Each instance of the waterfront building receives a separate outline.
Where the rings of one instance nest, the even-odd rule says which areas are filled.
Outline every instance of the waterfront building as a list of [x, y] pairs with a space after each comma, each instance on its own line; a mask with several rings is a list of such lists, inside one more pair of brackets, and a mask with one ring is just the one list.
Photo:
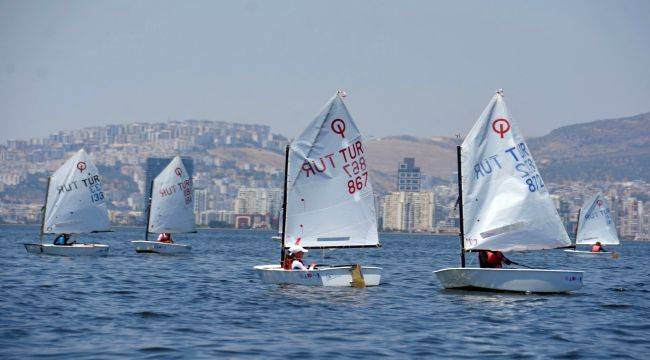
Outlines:
[[278, 218], [282, 204], [282, 190], [278, 188], [240, 188], [234, 203], [234, 212], [238, 214], [255, 214], [270, 215], [274, 218]]
[[436, 230], [435, 205], [435, 196], [432, 191], [422, 192], [411, 192], [401, 191], [387, 194], [384, 198], [381, 207], [382, 211], [383, 229], [390, 231], [425, 232], [432, 232]]

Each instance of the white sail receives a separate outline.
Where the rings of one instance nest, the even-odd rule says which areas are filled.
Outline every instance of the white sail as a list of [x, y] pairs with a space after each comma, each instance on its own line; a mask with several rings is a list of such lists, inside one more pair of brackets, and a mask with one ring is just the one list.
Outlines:
[[465, 236], [464, 242], [466, 250], [475, 249], [510, 251], [517, 251], [546, 249], [569, 246], [570, 240], [563, 226], [529, 149], [508, 111], [501, 93], [497, 92], [483, 112], [463, 142], [461, 150]]
[[303, 247], [373, 246], [379, 243], [378, 239], [375, 208], [371, 183], [369, 177], [368, 158], [359, 132], [339, 93], [326, 104], [322, 111], [296, 139], [291, 143], [288, 170], [288, 190], [285, 246], [293, 245], [299, 237]]
[[152, 188], [151, 203], [148, 232], [153, 233], [181, 233], [194, 231], [195, 225], [192, 185], [189, 175], [181, 160], [180, 156], [176, 156], [169, 164], [154, 180]]
[[48, 191], [46, 209], [43, 228], [44, 233], [86, 233], [96, 231], [108, 231], [110, 226], [105, 198], [100, 177], [97, 169], [86, 152], [82, 148], [64, 163], [51, 177]]
[[598, 193], [583, 205], [581, 209], [576, 240], [576, 245], [593, 244], [599, 242], [605, 245], [617, 245], [620, 243], [612, 216], [606, 200], [602, 194]]

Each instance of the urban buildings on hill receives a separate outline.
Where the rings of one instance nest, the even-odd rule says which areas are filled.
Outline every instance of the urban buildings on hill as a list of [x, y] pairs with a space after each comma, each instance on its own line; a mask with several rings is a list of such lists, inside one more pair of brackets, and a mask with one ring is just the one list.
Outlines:
[[[287, 140], [284, 136], [271, 133], [269, 126], [195, 120], [151, 124], [139, 123], [86, 128], [72, 131], [59, 131], [47, 137], [27, 140], [10, 140], [0, 147], [0, 223], [39, 223], [40, 208], [43, 204], [47, 176], [55, 170], [75, 151], [84, 146], [100, 170], [109, 205], [111, 221], [117, 225], [144, 225], [145, 198], [152, 179], [164, 168], [172, 157], [180, 152], [193, 178], [196, 222], [201, 226], [253, 228], [276, 228], [281, 209], [283, 162], [272, 160], [282, 153]], [[456, 176], [443, 180], [424, 174], [413, 158], [405, 158], [395, 166], [393, 188], [376, 195], [378, 224], [383, 231], [457, 232], [459, 222], [456, 204], [457, 195]], [[575, 232], [578, 210], [585, 200], [600, 190], [607, 197], [621, 237], [628, 239], [648, 239], [650, 232], [650, 183], [639, 180], [611, 182], [546, 182], [561, 218], [570, 234]]]

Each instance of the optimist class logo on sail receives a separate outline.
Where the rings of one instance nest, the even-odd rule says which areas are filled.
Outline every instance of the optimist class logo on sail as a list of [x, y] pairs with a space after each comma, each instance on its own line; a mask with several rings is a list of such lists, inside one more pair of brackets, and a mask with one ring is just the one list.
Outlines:
[[510, 129], [511, 128], [510, 124], [507, 119], [503, 118], [497, 118], [499, 119], [495, 119], [492, 123], [492, 128], [495, 133], [499, 134], [499, 136], [503, 139], [505, 135]]
[[342, 138], [346, 138], [345, 137], [344, 133], [346, 128], [345, 122], [341, 119], [336, 119], [331, 122], [331, 128], [334, 133], [339, 134]]
[[77, 167], [78, 171], [79, 170], [82, 174], [83, 172], [86, 168], [87, 167], [85, 162], [79, 161], [81, 162], [78, 162], [76, 167]]

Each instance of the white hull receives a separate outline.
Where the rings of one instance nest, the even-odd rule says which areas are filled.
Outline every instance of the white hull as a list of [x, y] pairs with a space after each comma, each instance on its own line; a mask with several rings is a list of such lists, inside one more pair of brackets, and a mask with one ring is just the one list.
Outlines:
[[103, 256], [108, 255], [109, 247], [108, 245], [100, 244], [82, 244], [64, 245], [42, 244], [24, 244], [25, 247], [28, 253], [33, 254], [53, 255], [62, 256]]
[[579, 250], [565, 249], [564, 251], [568, 253], [572, 253], [578, 255], [596, 255], [594, 256], [603, 255], [610, 255], [613, 253], [611, 252], [595, 252], [583, 250]]
[[172, 243], [166, 243], [155, 241], [135, 240], [137, 241], [130, 241], [137, 253], [153, 253], [174, 255], [181, 254], [187, 254], [191, 252], [191, 246], [187, 245]]
[[475, 268], [449, 268], [436, 271], [434, 272], [445, 289], [454, 289], [519, 292], [544, 293], [565, 293], [580, 289], [582, 285], [583, 271], [527, 269], [497, 269]]
[[[348, 287], [352, 286], [352, 266], [347, 265], [327, 267], [320, 267], [314, 270], [309, 271], [293, 270], [284, 270], [278, 265], [260, 265], [253, 268], [258, 274], [263, 282], [269, 284], [292, 284], [318, 286], [327, 286]], [[361, 266], [361, 273], [366, 286], [375, 286], [379, 285], [381, 277], [381, 267]]]

